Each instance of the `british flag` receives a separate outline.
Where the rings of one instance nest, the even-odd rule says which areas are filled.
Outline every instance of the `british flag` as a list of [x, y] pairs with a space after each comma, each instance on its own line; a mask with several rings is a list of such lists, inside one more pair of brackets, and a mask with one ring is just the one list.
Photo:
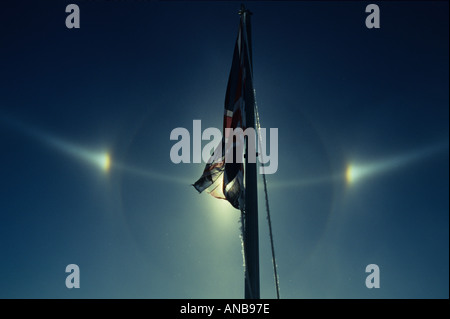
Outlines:
[[[245, 109], [246, 105], [253, 108], [254, 94], [251, 78], [251, 53], [249, 49], [246, 26], [243, 16], [241, 16], [239, 30], [234, 50], [233, 58], [226, 91], [224, 116], [223, 125], [223, 135], [222, 140], [216, 148], [213, 154], [206, 165], [202, 175], [193, 185], [200, 194], [205, 190], [216, 198], [225, 199], [230, 202], [232, 206], [238, 209], [244, 209], [244, 194], [245, 190], [244, 183], [244, 166], [243, 161], [244, 137], [232, 135], [233, 141], [229, 141], [230, 129], [234, 130], [238, 128], [245, 130], [246, 126], [245, 121]], [[228, 160], [231, 153], [233, 161]]]

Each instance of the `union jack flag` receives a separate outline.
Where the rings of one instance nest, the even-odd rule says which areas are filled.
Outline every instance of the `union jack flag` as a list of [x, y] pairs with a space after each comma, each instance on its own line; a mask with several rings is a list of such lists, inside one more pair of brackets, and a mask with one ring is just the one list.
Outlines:
[[[222, 140], [216, 148], [213, 154], [206, 165], [202, 175], [193, 185], [200, 194], [205, 190], [216, 198], [225, 199], [230, 202], [232, 206], [238, 209], [244, 209], [245, 188], [244, 185], [244, 167], [243, 160], [244, 138], [242, 135], [237, 137], [233, 135], [233, 141], [228, 141], [229, 137], [230, 129], [242, 128], [243, 132], [246, 128], [245, 120], [246, 116], [245, 111], [246, 105], [253, 108], [254, 98], [254, 93], [251, 78], [251, 53], [249, 49], [249, 39], [247, 38], [248, 30], [242, 14], [239, 29], [234, 51], [231, 69], [226, 90]], [[233, 161], [225, 160], [229, 158], [231, 153]]]

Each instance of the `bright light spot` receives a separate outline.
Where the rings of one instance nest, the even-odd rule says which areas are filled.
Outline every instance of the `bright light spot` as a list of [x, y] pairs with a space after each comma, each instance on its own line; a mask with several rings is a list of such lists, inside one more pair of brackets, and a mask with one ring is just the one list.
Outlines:
[[208, 194], [208, 196], [201, 196], [205, 198], [206, 209], [209, 213], [211, 218], [216, 224], [216, 230], [221, 229], [228, 232], [230, 228], [233, 224], [238, 222], [240, 214], [239, 210], [237, 210], [227, 201], [223, 199], [218, 199], [213, 197]]
[[345, 174], [345, 178], [348, 185], [350, 185], [364, 178], [383, 174], [389, 171], [402, 168], [416, 161], [426, 158], [443, 150], [446, 145], [440, 144], [421, 149], [413, 152], [368, 163], [356, 165], [352, 164], [348, 164]]
[[345, 177], [348, 185], [353, 184], [358, 181], [362, 178], [376, 173], [380, 173], [391, 168], [392, 164], [384, 162], [382, 163], [375, 163], [367, 164], [363, 166], [357, 166], [353, 164], [348, 165], [346, 170]]
[[108, 172], [111, 166], [111, 158], [109, 154], [107, 153], [104, 154], [103, 153], [100, 159], [100, 165], [103, 170], [103, 171]]
[[349, 165], [348, 165], [346, 170], [345, 177], [348, 184], [351, 184], [355, 182], [361, 177], [364, 175], [364, 169], [351, 164]]
[[[11, 128], [15, 129], [40, 142], [76, 159], [83, 161], [106, 173], [111, 169], [112, 164], [111, 155], [107, 152], [103, 151], [103, 152], [94, 150], [80, 145], [75, 144], [41, 130], [32, 127], [12, 118], [6, 117], [5, 123], [9, 125]], [[0, 115], [0, 120], [3, 124], [3, 119]]]
[[354, 170], [352, 166], [350, 165], [348, 165], [346, 171], [345, 175], [347, 183], [350, 184], [351, 184], [354, 179]]
[[90, 163], [100, 168], [102, 171], [107, 172], [110, 170], [111, 164], [111, 158], [108, 152], [97, 152], [80, 146], [75, 144], [70, 143], [53, 136], [40, 134], [42, 135], [41, 139], [57, 149], [64, 152], [88, 163]]
[[89, 150], [67, 144], [65, 145], [65, 149], [67, 152], [72, 154], [80, 159], [84, 160], [93, 164], [99, 168], [106, 173], [110, 170], [112, 162], [111, 157], [108, 152], [100, 153], [94, 152]]

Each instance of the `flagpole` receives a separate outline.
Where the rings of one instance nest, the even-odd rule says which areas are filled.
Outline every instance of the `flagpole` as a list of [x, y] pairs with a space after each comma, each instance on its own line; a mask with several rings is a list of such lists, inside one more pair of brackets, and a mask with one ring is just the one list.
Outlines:
[[[248, 161], [248, 136], [246, 142], [245, 171], [245, 188], [244, 241], [246, 256], [246, 276], [249, 276], [245, 280], [245, 299], [260, 299], [260, 284], [259, 261], [259, 245], [258, 222], [257, 182], [257, 166], [256, 162], [252, 163]], [[255, 129], [255, 116], [254, 112], [255, 100], [252, 80], [252, 64], [251, 33], [250, 17], [251, 13], [242, 5], [239, 14], [242, 15], [245, 36], [248, 46], [249, 64], [248, 69], [251, 74], [247, 75], [246, 80], [246, 104], [246, 129], [249, 128]]]

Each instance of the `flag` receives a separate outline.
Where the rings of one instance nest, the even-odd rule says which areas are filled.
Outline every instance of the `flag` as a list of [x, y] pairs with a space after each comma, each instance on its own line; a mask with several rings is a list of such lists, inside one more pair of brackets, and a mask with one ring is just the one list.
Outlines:
[[[238, 36], [235, 44], [231, 69], [228, 81], [225, 99], [222, 140], [214, 151], [205, 168], [202, 175], [193, 185], [200, 194], [205, 190], [213, 196], [217, 198], [224, 199], [230, 202], [232, 206], [238, 209], [244, 209], [245, 190], [244, 185], [244, 167], [243, 160], [244, 138], [242, 134], [240, 136], [232, 135], [233, 141], [230, 141], [229, 131], [239, 129], [245, 130], [246, 126], [245, 122], [246, 116], [245, 112], [246, 104], [249, 108], [254, 106], [254, 97], [253, 86], [251, 82], [251, 52], [249, 49], [247, 34], [247, 26], [244, 19], [244, 15], [241, 15]], [[233, 158], [232, 163], [229, 159]]]

